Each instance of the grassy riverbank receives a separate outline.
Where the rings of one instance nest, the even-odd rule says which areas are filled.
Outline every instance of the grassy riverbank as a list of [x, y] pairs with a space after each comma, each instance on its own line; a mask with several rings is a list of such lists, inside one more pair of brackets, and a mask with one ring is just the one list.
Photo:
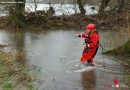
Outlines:
[[113, 55], [124, 58], [130, 58], [130, 40], [128, 40], [125, 44], [115, 49], [104, 52], [104, 54], [111, 55]]
[[11, 53], [6, 53], [2, 51], [0, 51], [0, 90], [38, 90], [34, 88], [32, 84], [31, 86], [31, 82], [33, 81], [31, 76], [28, 72], [30, 67], [28, 67], [25, 65], [21, 63], [19, 63], [15, 55], [16, 54], [14, 54], [10, 52]]

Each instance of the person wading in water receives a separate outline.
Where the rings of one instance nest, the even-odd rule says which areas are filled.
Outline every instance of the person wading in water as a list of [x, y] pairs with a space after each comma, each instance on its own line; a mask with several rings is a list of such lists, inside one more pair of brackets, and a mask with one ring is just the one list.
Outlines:
[[85, 32], [81, 34], [78, 34], [78, 38], [79, 37], [85, 38], [85, 45], [84, 43], [85, 46], [83, 51], [82, 54], [81, 61], [80, 59], [81, 63], [87, 62], [89, 65], [95, 66], [94, 62], [93, 64], [93, 59], [95, 56], [99, 47], [99, 34], [96, 29], [96, 25], [94, 24], [88, 24], [85, 29]]

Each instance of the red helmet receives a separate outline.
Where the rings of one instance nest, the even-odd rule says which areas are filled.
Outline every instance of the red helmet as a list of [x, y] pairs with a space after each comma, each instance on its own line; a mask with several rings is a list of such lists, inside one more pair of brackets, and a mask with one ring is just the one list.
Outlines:
[[86, 29], [93, 30], [97, 29], [96, 28], [96, 25], [94, 24], [88, 24], [86, 27]]

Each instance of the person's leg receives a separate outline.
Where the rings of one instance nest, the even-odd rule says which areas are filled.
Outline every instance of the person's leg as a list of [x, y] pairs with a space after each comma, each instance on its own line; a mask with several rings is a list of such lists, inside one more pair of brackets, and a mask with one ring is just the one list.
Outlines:
[[96, 50], [92, 57], [93, 58], [94, 58], [98, 50], [98, 48], [96, 48]]
[[91, 59], [87, 60], [86, 61], [87, 65], [90, 65], [91, 63]]
[[84, 63], [84, 62], [89, 60], [90, 62], [89, 58], [90, 59], [89, 51], [88, 48], [84, 48], [83, 53], [82, 51], [82, 56], [80, 61], [82, 62], [80, 63]]
[[98, 50], [98, 47], [95, 51], [95, 52], [90, 60], [91, 65], [94, 66], [95, 66], [95, 63], [94, 65], [93, 60]]
[[90, 60], [90, 63], [93, 63], [93, 56]]
[[95, 49], [88, 49], [87, 51], [85, 48], [82, 54], [82, 57], [80, 61], [82, 62], [80, 63], [84, 63], [85, 61], [89, 63], [93, 63], [93, 59], [97, 52], [98, 48], [93, 48]]

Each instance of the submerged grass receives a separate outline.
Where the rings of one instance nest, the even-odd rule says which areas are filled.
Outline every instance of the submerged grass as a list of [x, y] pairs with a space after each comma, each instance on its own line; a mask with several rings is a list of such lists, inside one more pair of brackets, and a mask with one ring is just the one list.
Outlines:
[[2, 89], [3, 90], [17, 90], [22, 87], [25, 88], [21, 90], [38, 90], [34, 88], [32, 84], [31, 86], [31, 82], [33, 81], [31, 75], [27, 72], [29, 71], [29, 67], [26, 66], [26, 65], [22, 63], [18, 63], [17, 59], [18, 61], [18, 59], [15, 54], [10, 53], [6, 53], [2, 51], [0, 51], [0, 90]]

